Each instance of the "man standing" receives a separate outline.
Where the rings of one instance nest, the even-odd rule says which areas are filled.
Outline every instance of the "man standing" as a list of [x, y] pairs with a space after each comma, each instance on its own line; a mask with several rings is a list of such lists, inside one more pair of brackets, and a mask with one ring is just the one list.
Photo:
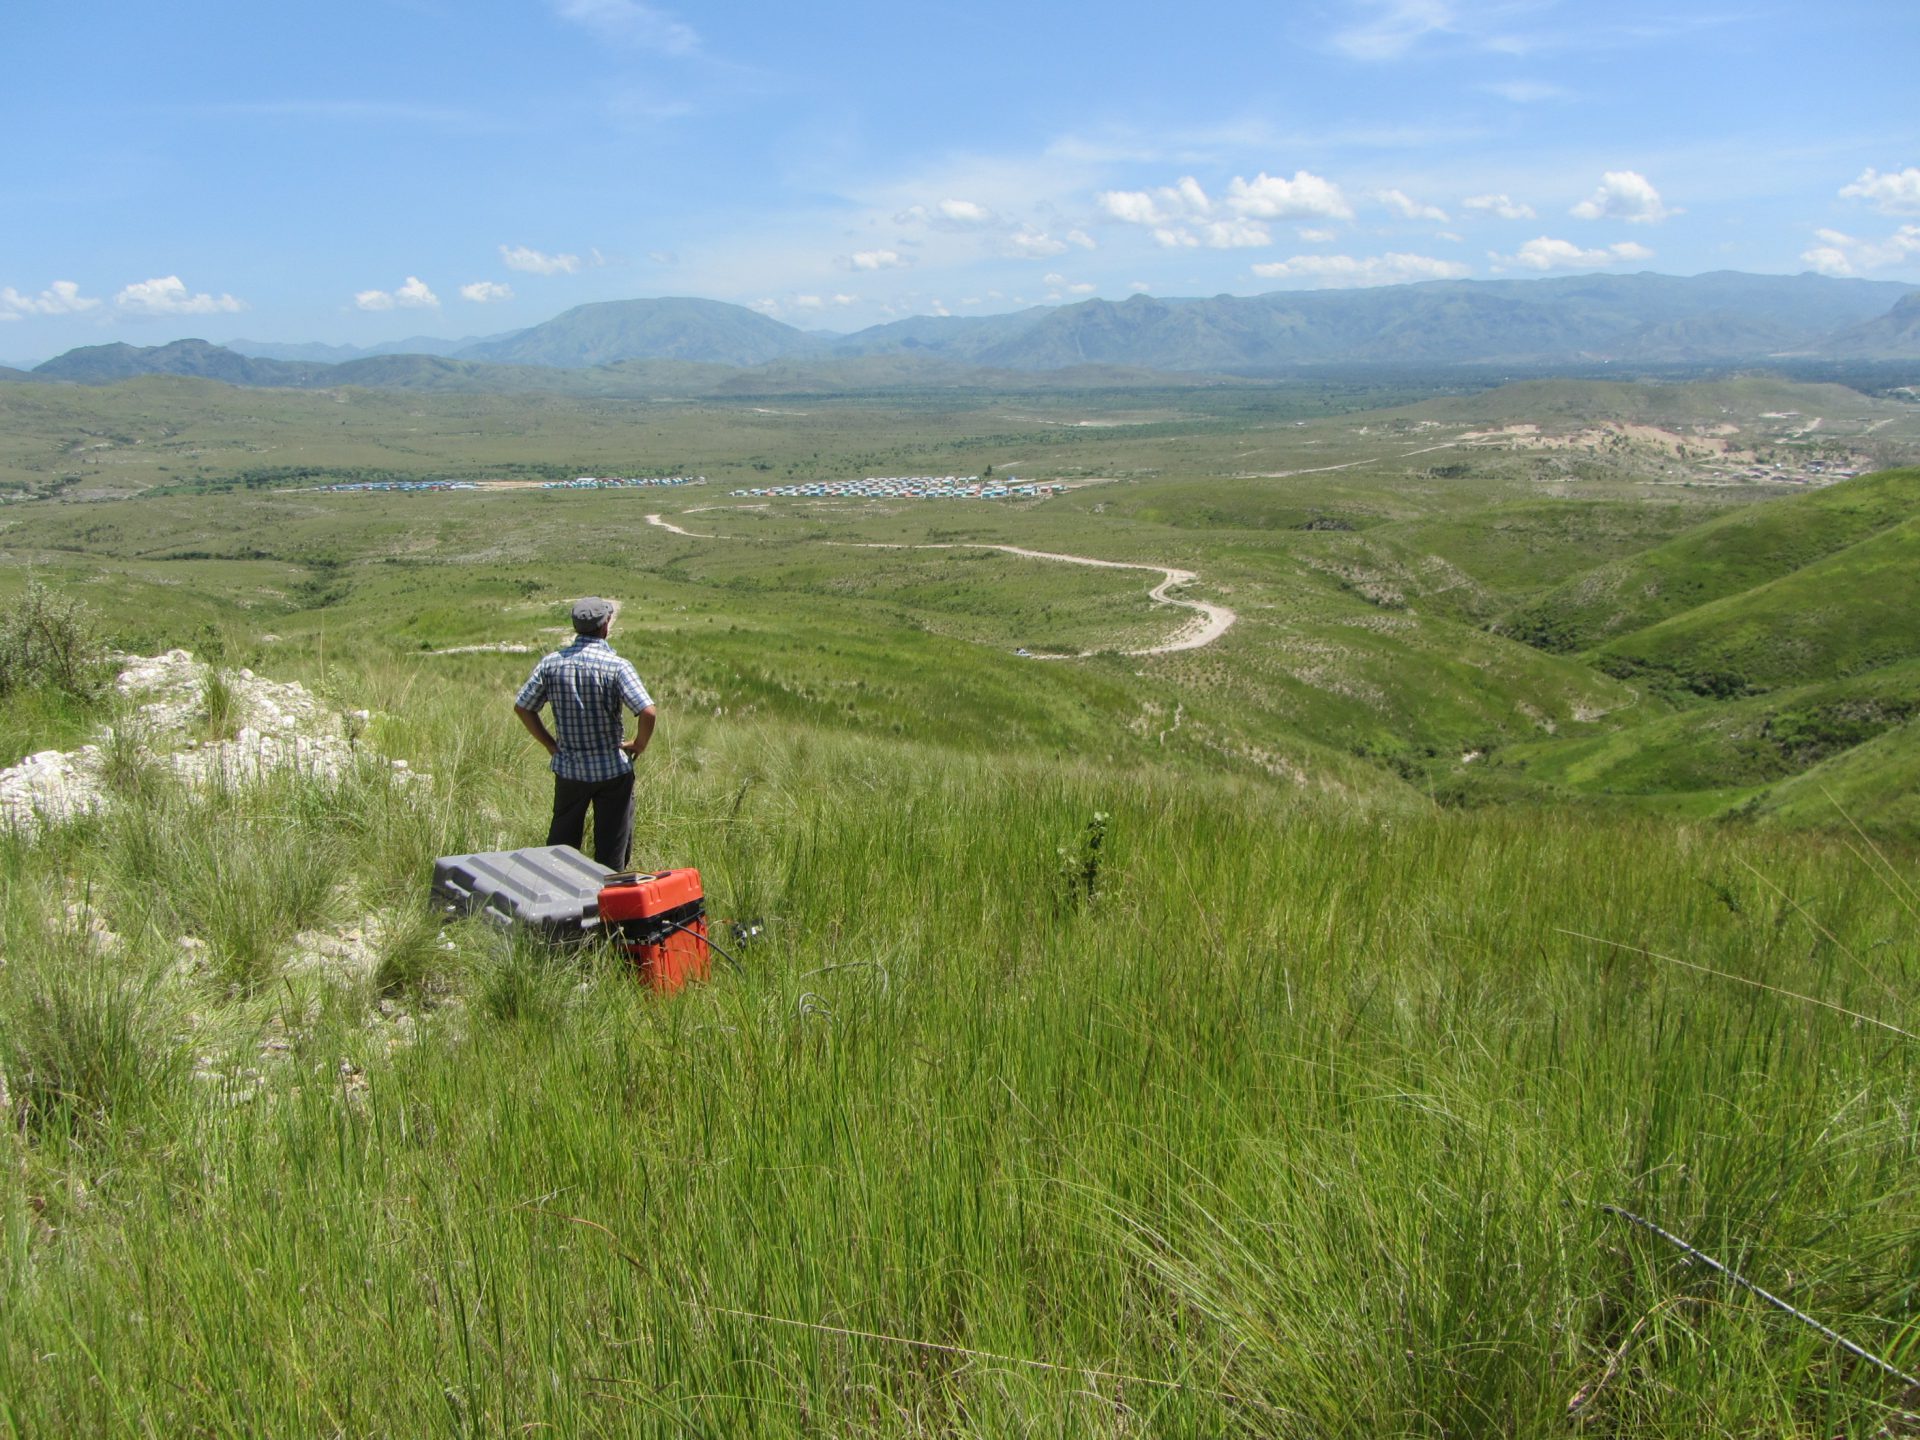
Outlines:
[[[577, 638], [571, 645], [542, 658], [517, 696], [514, 711], [528, 731], [549, 752], [555, 780], [552, 820], [546, 844], [581, 848], [588, 806], [594, 810], [594, 858], [617, 872], [626, 868], [631, 844], [635, 799], [632, 761], [648, 748], [658, 713], [631, 663], [616, 654], [608, 642], [617, 607], [609, 600], [590, 596], [574, 603], [571, 614]], [[631, 741], [623, 741], [622, 707], [637, 714], [636, 733]], [[552, 704], [555, 734], [550, 732], [537, 712], [546, 704]]]

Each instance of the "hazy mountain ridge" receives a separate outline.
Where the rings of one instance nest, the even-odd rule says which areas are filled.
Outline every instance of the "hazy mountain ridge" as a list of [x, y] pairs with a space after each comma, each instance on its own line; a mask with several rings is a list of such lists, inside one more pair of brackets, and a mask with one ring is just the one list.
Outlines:
[[[282, 359], [186, 339], [147, 349], [121, 344], [78, 348], [35, 368], [36, 378], [99, 384], [153, 372], [201, 376], [243, 385], [306, 388], [351, 384], [393, 388], [558, 390], [614, 394], [649, 384], [689, 393], [773, 366], [773, 387], [977, 383], [980, 372], [1054, 372], [1082, 367], [1189, 375], [1256, 375], [1326, 364], [1461, 364], [1708, 363], [1793, 355], [1899, 359], [1920, 357], [1920, 290], [1895, 282], [1718, 273], [1698, 276], [1589, 276], [1531, 280], [1443, 281], [1353, 290], [1278, 292], [1249, 297], [1097, 300], [984, 317], [913, 317], [837, 338], [796, 328], [744, 307], [693, 298], [638, 299], [580, 305], [540, 325], [473, 343], [421, 340], [439, 352], [386, 350], [334, 362], [294, 356], [347, 347], [278, 346]], [[737, 377], [659, 367], [643, 377], [617, 368], [634, 364], [725, 368]], [[808, 381], [794, 367], [819, 369]]]
[[1920, 291], [1913, 291], [1900, 299], [1889, 311], [1830, 337], [1820, 349], [1823, 355], [1849, 359], [1866, 358], [1920, 358]]
[[334, 345], [318, 342], [284, 343], [236, 339], [225, 342], [223, 347], [246, 357], [272, 360], [336, 364], [397, 354], [451, 357], [462, 350], [518, 332], [504, 332], [493, 336], [469, 336], [454, 340], [421, 335], [364, 347], [343, 344]]
[[587, 368], [632, 359], [662, 359], [750, 366], [799, 356], [831, 354], [830, 343], [745, 307], [697, 298], [663, 298], [605, 302], [578, 306], [542, 324], [461, 350], [455, 358], [487, 362], [547, 365], [562, 368]]
[[93, 384], [108, 384], [142, 375], [160, 373], [219, 380], [233, 384], [278, 388], [303, 384], [310, 371], [335, 369], [308, 363], [253, 359], [195, 337], [152, 347], [136, 347], [122, 342], [75, 348], [40, 365], [31, 373], [38, 378]]

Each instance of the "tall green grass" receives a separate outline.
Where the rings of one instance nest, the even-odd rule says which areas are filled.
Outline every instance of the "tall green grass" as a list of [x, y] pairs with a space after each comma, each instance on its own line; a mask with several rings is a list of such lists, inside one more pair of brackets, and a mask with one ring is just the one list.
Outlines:
[[[597, 950], [566, 954], [401, 914], [380, 973], [333, 987], [279, 968], [294, 930], [420, 900], [434, 854], [538, 839], [546, 779], [531, 748], [457, 692], [430, 693], [376, 723], [373, 736], [435, 777], [407, 786], [376, 770], [196, 796], [172, 790], [30, 845], [6, 841], [0, 1055], [14, 1101], [0, 1198], [0, 1434], [1563, 1434], [1576, 1396], [1580, 1428], [1615, 1434], [1874, 1433], [1900, 1401], [1882, 1378], [1598, 1211], [1604, 1201], [1651, 1215], [1907, 1369], [1917, 1279], [1913, 1045], [1780, 994], [1671, 967], [1641, 951], [1670, 954], [1915, 1028], [1913, 919], [1900, 892], [1827, 843], [1567, 816], [1341, 809], [1257, 785], [851, 739], [789, 726], [681, 722], [648, 754], [636, 862], [699, 864], [716, 913], [766, 925], [708, 985], [662, 999]], [[68, 886], [83, 886], [126, 948], [95, 956], [64, 913]], [[184, 978], [165, 968], [180, 932], [203, 938], [218, 961]], [[382, 992], [415, 1007], [414, 1044], [377, 1018]]]

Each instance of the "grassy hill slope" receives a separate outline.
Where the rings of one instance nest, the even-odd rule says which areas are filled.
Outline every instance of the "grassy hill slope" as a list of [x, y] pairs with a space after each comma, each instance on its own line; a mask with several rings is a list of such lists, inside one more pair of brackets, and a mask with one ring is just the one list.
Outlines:
[[[1901, 1353], [1916, 1262], [1912, 1138], [1920, 1049], [1797, 995], [1918, 1029], [1903, 900], [1838, 846], [1797, 837], [1563, 814], [1452, 813], [1139, 763], [952, 750], [946, 716], [924, 712], [912, 737], [840, 734], [806, 717], [672, 715], [645, 760], [639, 855], [701, 868], [714, 913], [766, 927], [703, 987], [656, 997], [603, 951], [559, 953], [439, 919], [422, 902], [432, 857], [538, 838], [548, 779], [490, 672], [349, 649], [336, 633], [325, 693], [375, 712], [363, 742], [429, 778], [399, 784], [385, 766], [190, 793], [145, 778], [122, 807], [32, 842], [0, 834], [0, 1067], [11, 1083], [0, 1135], [0, 1429], [23, 1435], [424, 1433], [1320, 1436], [1565, 1434], [1568, 1408], [1608, 1434], [1872, 1433], [1895, 1402], [1886, 1378], [1720, 1287], [1602, 1208], [1621, 1205], [1697, 1240], [1877, 1352]], [[314, 962], [313, 937], [351, 947], [363, 963]], [[1765, 988], [1664, 964], [1674, 954]]]
[[1592, 648], [1702, 606], [1780, 579], [1920, 514], [1920, 469], [1902, 469], [1861, 476], [1806, 495], [1746, 508], [1718, 517], [1661, 544], [1576, 576], [1501, 618], [1500, 630], [1543, 648], [1569, 652]]
[[1914, 620], [1920, 599], [1920, 518], [1891, 527], [1770, 582], [1704, 604], [1594, 650], [1595, 663], [1616, 676], [1642, 676], [1699, 694], [1723, 696], [1856, 674], [1920, 655], [1920, 627]]
[[1488, 769], [1497, 775], [1524, 775], [1532, 784], [1593, 794], [1659, 795], [1697, 791], [1731, 792], [1770, 784], [1807, 772], [1850, 750], [1907, 725], [1920, 711], [1920, 662], [1906, 661], [1855, 676], [1653, 717], [1613, 733], [1510, 747], [1488, 758]]
[[[1751, 812], [1755, 817], [1785, 828], [1833, 831], [1859, 826], [1874, 837], [1920, 838], [1920, 726], [1910, 725], [1881, 735], [1777, 785], [1751, 801]], [[1910, 897], [1913, 868], [1904, 853], [1896, 850], [1902, 865], [1896, 873], [1907, 880]]]

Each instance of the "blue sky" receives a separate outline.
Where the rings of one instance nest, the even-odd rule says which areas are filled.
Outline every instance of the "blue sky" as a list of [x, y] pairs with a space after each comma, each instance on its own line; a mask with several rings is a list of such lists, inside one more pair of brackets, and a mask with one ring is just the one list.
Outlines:
[[367, 344], [412, 335], [471, 336], [524, 327], [588, 300], [689, 294], [748, 304], [802, 327], [848, 330], [910, 313], [981, 314], [1095, 296], [1188, 295], [1588, 270], [1823, 272], [1920, 282], [1920, 106], [1911, 87], [1920, 9], [1906, 0], [1700, 4], [1687, 0], [1329, 0], [1307, 3], [896, 4], [655, 6], [634, 0], [332, 0], [324, 5], [98, 3], [9, 6], [0, 22], [7, 163], [0, 165], [0, 359], [36, 361], [78, 344], [204, 337]]

